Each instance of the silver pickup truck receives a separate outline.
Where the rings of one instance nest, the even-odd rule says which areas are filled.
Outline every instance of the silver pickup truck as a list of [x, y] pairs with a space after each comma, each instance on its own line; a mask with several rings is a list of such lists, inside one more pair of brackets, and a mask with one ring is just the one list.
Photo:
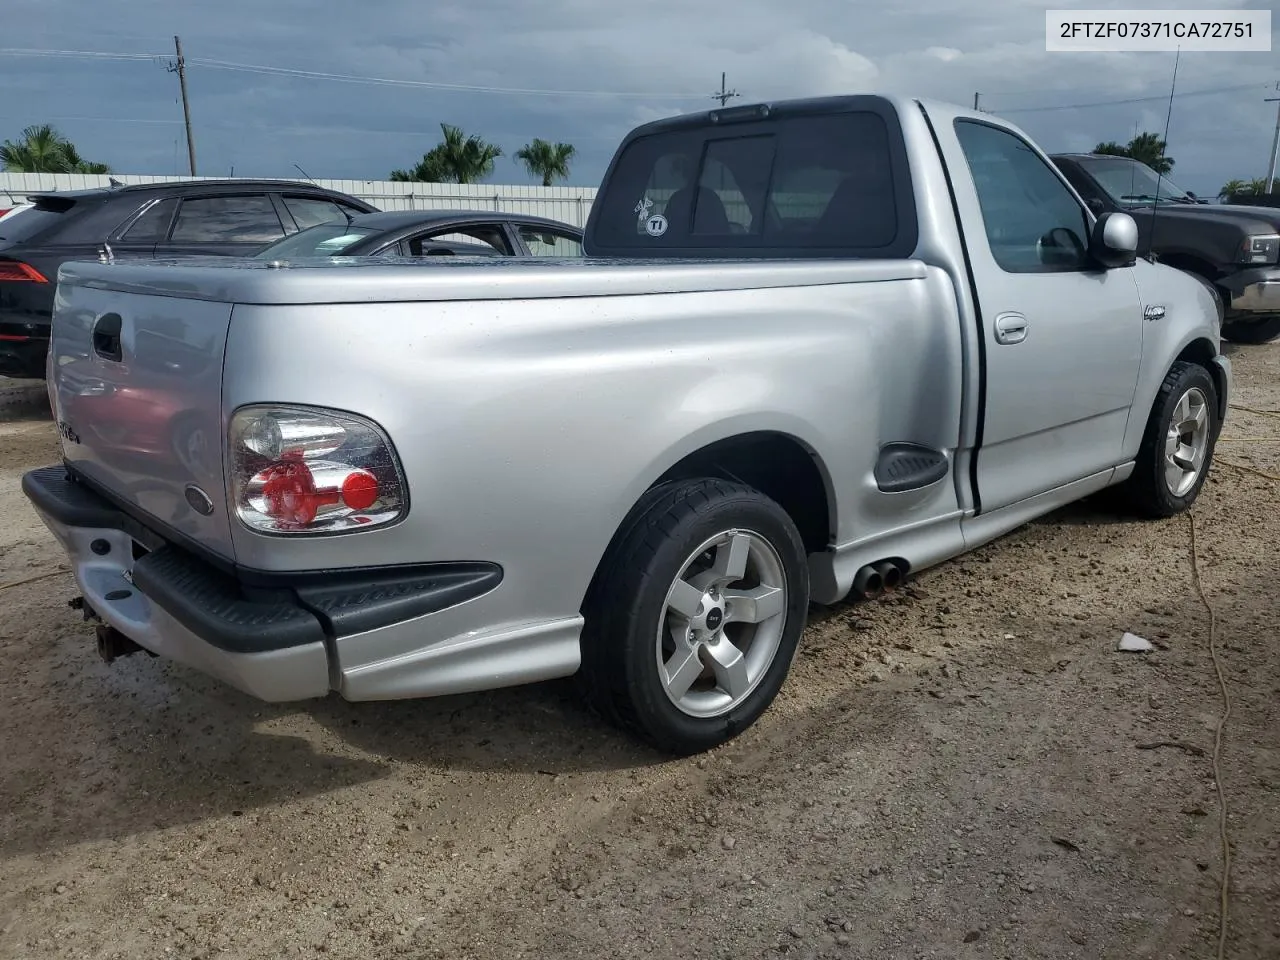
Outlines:
[[628, 135], [615, 155], [589, 218], [585, 260], [74, 263], [60, 270], [48, 376], [64, 462], [26, 474], [23, 490], [68, 552], [104, 657], [145, 650], [213, 674], [262, 700], [287, 701], [337, 694], [354, 701], [454, 694], [577, 674], [586, 697], [610, 718], [668, 752], [693, 753], [726, 741], [755, 721], [781, 689], [811, 603], [869, 596], [1078, 498], [1116, 485], [1139, 514], [1166, 518], [1191, 506], [1208, 472], [1231, 384], [1218, 337], [1222, 306], [1203, 282], [1140, 256], [1133, 219], [1119, 211], [1095, 219], [1047, 157], [1019, 130], [988, 115], [905, 98], [855, 96], [729, 108], [647, 124]]

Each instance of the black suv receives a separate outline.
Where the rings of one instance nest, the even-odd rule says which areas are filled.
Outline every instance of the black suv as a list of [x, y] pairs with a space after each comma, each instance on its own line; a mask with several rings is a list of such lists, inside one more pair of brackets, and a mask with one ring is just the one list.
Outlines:
[[1153, 253], [1158, 261], [1196, 275], [1215, 289], [1223, 304], [1222, 336], [1234, 342], [1248, 344], [1264, 343], [1280, 335], [1280, 209], [1258, 205], [1212, 205], [1179, 188], [1145, 164], [1128, 158], [1093, 154], [1058, 154], [1050, 157], [1095, 214], [1119, 210], [1134, 216], [1139, 229], [1139, 249]]
[[43, 378], [58, 269], [63, 262], [110, 256], [117, 259], [195, 255], [251, 256], [278, 239], [314, 225], [376, 210], [367, 203], [344, 194], [300, 182], [242, 179], [170, 182], [40, 194], [27, 198], [35, 205], [0, 222], [0, 376]]

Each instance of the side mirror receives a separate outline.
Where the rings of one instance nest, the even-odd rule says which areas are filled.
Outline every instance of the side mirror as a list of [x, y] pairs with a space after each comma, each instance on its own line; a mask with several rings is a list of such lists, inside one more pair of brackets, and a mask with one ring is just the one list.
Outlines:
[[1095, 223], [1090, 240], [1090, 254], [1099, 263], [1108, 268], [1128, 266], [1135, 262], [1138, 244], [1138, 227], [1133, 217], [1123, 212], [1109, 212], [1101, 215]]

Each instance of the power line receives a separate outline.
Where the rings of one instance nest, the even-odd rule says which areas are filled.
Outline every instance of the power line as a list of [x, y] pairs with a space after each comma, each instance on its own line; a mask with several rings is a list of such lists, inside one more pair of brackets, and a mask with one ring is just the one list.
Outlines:
[[[657, 92], [525, 88], [449, 83], [323, 72], [202, 58], [187, 58], [186, 65], [228, 71], [332, 81], [463, 92], [541, 96], [621, 97], [627, 98], [697, 100], [702, 99], [700, 95]], [[21, 48], [0, 48], [0, 55], [77, 58], [103, 60], [172, 62], [172, 54], [121, 54], [97, 51]], [[1006, 114], [1078, 110], [1167, 101], [1167, 94], [1069, 104], [1000, 108], [992, 112]], [[1265, 85], [1262, 81], [1181, 93], [1178, 97], [1191, 97], [1254, 90]], [[1049, 95], [1050, 91], [1040, 91], [1041, 95]], [[993, 96], [989, 91], [981, 96]]]
[[91, 51], [51, 49], [16, 48], [0, 48], [0, 55], [64, 58], [99, 60], [138, 61], [156, 61], [165, 59], [168, 54], [134, 54]]
[[[187, 67], [199, 66], [204, 68], [264, 75], [447, 91], [536, 96], [620, 97], [624, 98], [700, 100], [700, 95], [658, 91], [623, 91], [527, 88], [400, 79], [365, 75], [344, 74], [220, 60], [207, 58], [190, 57], [185, 60]], [[0, 55], [141, 61], [171, 61], [170, 54], [118, 54], [95, 51], [63, 50], [24, 48], [0, 48]]]
[[[1167, 101], [1168, 94], [1153, 96], [1072, 104], [1033, 107], [999, 108], [994, 111], [999, 114], [1006, 114], [1088, 109], [1111, 106]], [[1221, 87], [1177, 94], [1181, 98], [1214, 95], [1231, 92], [1255, 90], [1264, 85], [1255, 81], [1255, 83]]]
[[464, 92], [535, 96], [623, 97], [649, 99], [702, 99], [697, 95], [652, 91], [645, 92], [502, 87], [497, 86], [410, 80], [361, 75], [343, 74], [190, 57], [187, 64], [208, 68], [267, 75], [274, 75], [352, 83], [359, 83]]

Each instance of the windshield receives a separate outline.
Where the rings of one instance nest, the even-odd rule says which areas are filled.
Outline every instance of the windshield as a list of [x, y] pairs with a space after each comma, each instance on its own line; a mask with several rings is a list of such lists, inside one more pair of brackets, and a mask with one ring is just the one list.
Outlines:
[[1080, 161], [1081, 166], [1085, 168], [1112, 198], [1125, 205], [1136, 206], [1153, 204], [1158, 196], [1159, 201], [1194, 203], [1194, 199], [1170, 181], [1142, 163], [1122, 158], [1111, 159], [1089, 158]]
[[354, 244], [379, 231], [371, 227], [362, 227], [350, 225], [344, 222], [327, 222], [308, 228], [274, 243], [259, 252], [256, 257], [267, 259], [340, 256]]

